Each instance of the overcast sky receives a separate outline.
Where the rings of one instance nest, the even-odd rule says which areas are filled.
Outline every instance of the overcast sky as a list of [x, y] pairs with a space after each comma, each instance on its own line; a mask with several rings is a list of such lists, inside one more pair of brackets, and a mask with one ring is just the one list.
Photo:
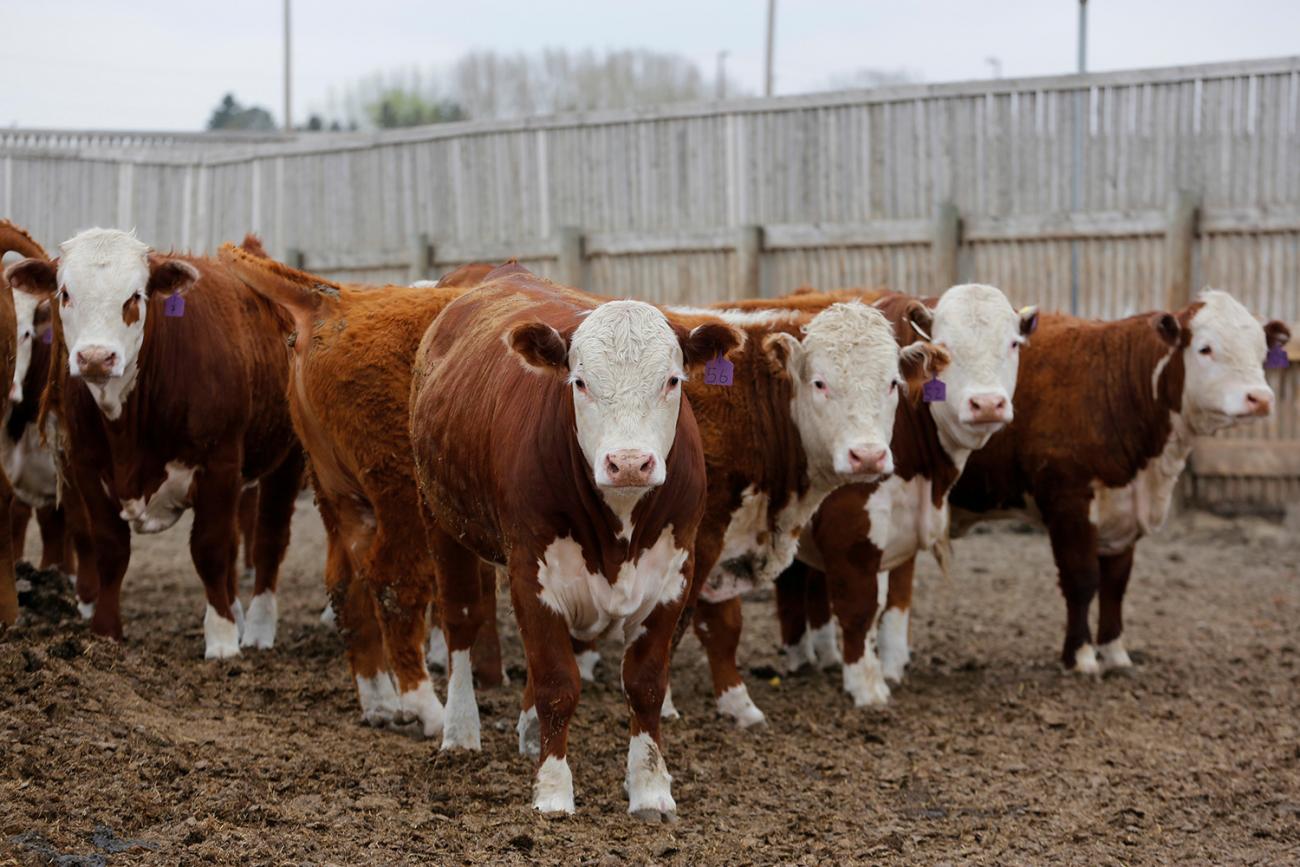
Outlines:
[[[241, 102], [260, 104], [281, 115], [281, 41], [280, 0], [0, 0], [0, 124], [33, 127], [152, 129], [200, 129], [222, 94], [232, 90]], [[363, 0], [294, 0], [294, 113], [297, 120], [326, 105], [330, 89], [380, 69], [447, 64], [468, 50], [531, 51], [547, 46], [600, 49], [643, 47], [686, 54], [712, 76], [718, 51], [729, 51], [728, 72], [755, 93], [761, 90], [765, 0]], [[1076, 0], [778, 0], [775, 86], [778, 93], [799, 93], [859, 68], [904, 69], [929, 82], [988, 77], [988, 57], [997, 57], [1006, 77], [1068, 72], [1075, 66]], [[1089, 67], [1102, 70], [1300, 54], [1300, 0], [1090, 0]]]

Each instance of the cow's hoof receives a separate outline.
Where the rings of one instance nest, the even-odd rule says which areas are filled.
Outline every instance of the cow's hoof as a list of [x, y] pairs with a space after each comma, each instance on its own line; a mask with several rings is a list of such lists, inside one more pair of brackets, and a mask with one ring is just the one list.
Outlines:
[[95, 611], [95, 604], [93, 601], [89, 602], [84, 602], [78, 601], [77, 606], [78, 612], [84, 621], [92, 619]]
[[629, 814], [641, 820], [651, 822], [670, 822], [676, 819], [676, 806], [671, 794], [671, 776], [668, 772], [659, 747], [649, 735], [643, 732], [630, 739], [624, 788], [629, 800]]
[[206, 610], [204, 619], [205, 659], [225, 659], [239, 656], [239, 628], [236, 622], [221, 616], [210, 604]]
[[267, 590], [253, 597], [248, 610], [240, 643], [241, 647], [260, 649], [268, 649], [273, 648], [276, 636], [278, 617], [278, 604], [275, 594]]
[[1096, 676], [1102, 673], [1095, 648], [1090, 644], [1084, 644], [1076, 651], [1074, 664], [1070, 671], [1083, 675]]
[[744, 683], [729, 688], [717, 698], [717, 709], [721, 715], [731, 718], [740, 729], [746, 729], [766, 723], [765, 714], [751, 701]]
[[878, 662], [866, 655], [861, 659], [843, 667], [843, 687], [853, 700], [856, 708], [882, 707], [888, 703], [890, 696], [890, 690], [884, 679], [883, 673]]
[[537, 771], [534, 786], [534, 808], [545, 815], [570, 815], [575, 812], [574, 797], [571, 773], [565, 757], [548, 756]]
[[675, 805], [671, 808], [649, 807], [643, 807], [639, 809], [629, 809], [629, 814], [641, 821], [653, 824], [662, 823], [668, 824], [675, 823], [677, 819]]
[[576, 660], [581, 679], [586, 682], [594, 682], [595, 678], [595, 669], [600, 660], [600, 655], [598, 651], [594, 649], [588, 649], [577, 655]]
[[1132, 669], [1133, 663], [1124, 645], [1121, 637], [1098, 647], [1097, 651], [1102, 672], [1124, 671]]
[[823, 670], [831, 669], [842, 664], [842, 655], [839, 647], [836, 623], [832, 620], [810, 631], [811, 656], [815, 657], [817, 667]]
[[399, 709], [398, 722], [407, 722], [418, 721], [425, 738], [433, 738], [442, 734], [444, 723], [444, 708], [433, 689], [431, 681], [425, 678], [416, 689], [403, 692], [399, 695], [398, 702]]
[[673, 720], [680, 719], [680, 714], [673, 702], [671, 685], [666, 690], [660, 711], [660, 718], [663, 719]]

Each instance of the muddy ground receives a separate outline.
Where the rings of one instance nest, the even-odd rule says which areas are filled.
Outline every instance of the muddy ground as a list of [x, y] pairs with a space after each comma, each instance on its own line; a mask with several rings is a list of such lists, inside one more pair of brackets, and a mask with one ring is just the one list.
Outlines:
[[674, 671], [676, 702], [684, 717], [666, 727], [666, 750], [681, 818], [675, 825], [642, 826], [627, 816], [622, 791], [627, 719], [611, 654], [583, 695], [570, 743], [579, 815], [559, 821], [530, 811], [530, 764], [517, 754], [514, 734], [522, 656], [507, 609], [501, 615], [513, 685], [483, 692], [484, 750], [478, 754], [440, 755], [436, 743], [361, 726], [338, 637], [319, 623], [324, 536], [309, 502], [300, 507], [282, 586], [280, 644], [229, 663], [202, 661], [202, 592], [185, 552], [186, 526], [138, 540], [125, 595], [128, 641], [122, 646], [91, 639], [79, 622], [46, 615], [0, 637], [0, 863], [118, 864], [665, 863], [1300, 864], [1300, 533], [1264, 523], [1188, 516], [1140, 548], [1126, 625], [1135, 672], [1096, 680], [1063, 675], [1055, 663], [1064, 619], [1045, 537], [1001, 529], [956, 542], [956, 578], [946, 586], [927, 561], [916, 601], [914, 668], [887, 711], [856, 712], [840, 690], [837, 672], [773, 680], [777, 641], [770, 597], [747, 602], [744, 653], [753, 695], [771, 722], [763, 731], [737, 733], [714, 717], [701, 650], [690, 638]]

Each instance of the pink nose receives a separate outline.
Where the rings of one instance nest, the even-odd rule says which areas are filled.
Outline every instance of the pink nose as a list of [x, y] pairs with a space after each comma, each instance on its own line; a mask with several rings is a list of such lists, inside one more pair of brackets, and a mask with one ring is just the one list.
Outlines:
[[117, 360], [117, 353], [104, 347], [90, 346], [78, 351], [76, 355], [81, 376], [91, 378], [105, 378], [111, 376]]
[[980, 394], [971, 396], [968, 400], [968, 404], [971, 414], [971, 421], [977, 423], [988, 423], [1003, 422], [1007, 420], [1009, 405], [1008, 399], [1004, 395], [992, 394]]
[[851, 448], [848, 453], [850, 470], [855, 474], [883, 473], [886, 469], [889, 453], [887, 448], [878, 446], [868, 446]]
[[605, 471], [611, 486], [645, 486], [649, 484], [656, 465], [656, 460], [653, 454], [645, 451], [630, 449], [610, 451], [605, 458]]
[[1260, 417], [1265, 417], [1270, 414], [1273, 396], [1269, 391], [1259, 390], [1248, 391], [1245, 397], [1246, 406], [1249, 414]]

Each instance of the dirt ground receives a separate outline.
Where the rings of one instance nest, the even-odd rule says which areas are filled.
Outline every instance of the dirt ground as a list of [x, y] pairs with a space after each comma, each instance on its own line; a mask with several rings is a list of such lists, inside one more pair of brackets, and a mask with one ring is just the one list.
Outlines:
[[543, 819], [530, 811], [530, 764], [516, 752], [515, 726], [522, 659], [508, 610], [501, 615], [513, 685], [481, 693], [484, 751], [442, 756], [434, 742], [361, 726], [338, 636], [319, 624], [324, 534], [307, 501], [300, 504], [282, 588], [278, 647], [228, 662], [202, 661], [202, 591], [186, 555], [187, 524], [156, 537], [139, 537], [125, 593], [128, 640], [123, 646], [91, 639], [74, 615], [59, 622], [52, 606], [0, 640], [0, 863], [115, 864], [664, 863], [1296, 864], [1300, 861], [1300, 535], [1272, 524], [1190, 515], [1140, 547], [1126, 625], [1135, 672], [1096, 680], [1063, 675], [1056, 662], [1064, 620], [1045, 537], [1002, 528], [957, 541], [955, 579], [946, 586], [927, 560], [916, 599], [913, 669], [886, 711], [856, 712], [840, 689], [838, 672], [777, 679], [776, 629], [770, 596], [748, 602], [744, 655], [753, 696], [771, 721], [762, 731], [737, 733], [714, 717], [701, 648], [689, 638], [674, 669], [675, 697], [684, 718], [666, 726], [666, 750], [681, 818], [673, 825], [645, 826], [628, 817], [622, 792], [627, 720], [611, 652], [582, 697], [570, 743], [579, 814], [566, 819]]

